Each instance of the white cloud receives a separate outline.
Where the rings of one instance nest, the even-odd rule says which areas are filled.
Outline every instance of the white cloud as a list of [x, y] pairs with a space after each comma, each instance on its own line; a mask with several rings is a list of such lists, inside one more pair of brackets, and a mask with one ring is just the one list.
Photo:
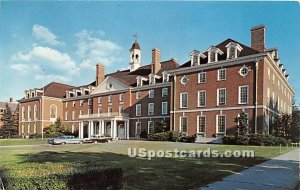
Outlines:
[[[120, 58], [118, 58], [119, 51], [122, 49], [120, 46], [108, 40], [104, 40], [98, 37], [93, 37], [93, 32], [85, 30], [83, 30], [74, 35], [78, 38], [77, 48], [78, 48], [76, 53], [83, 59], [80, 65], [83, 68], [90, 68], [94, 69], [94, 67], [97, 63], [101, 63], [107, 66], [109, 66], [118, 61], [123, 60]], [[98, 31], [97, 34], [104, 35], [104, 32]]]
[[19, 62], [10, 66], [11, 69], [18, 70], [24, 73], [29, 73], [35, 76], [35, 80], [41, 80], [42, 74], [41, 75], [42, 69], [40, 68], [44, 68], [46, 73], [54, 73], [56, 74], [51, 74], [44, 76], [51, 81], [57, 81], [66, 82], [71, 81], [72, 77], [79, 75], [80, 69], [68, 54], [59, 51], [48, 47], [36, 46], [26, 53], [19, 52], [15, 54], [11, 58], [13, 62]]
[[58, 37], [53, 33], [46, 27], [39, 25], [37, 25], [37, 24], [33, 26], [32, 31], [32, 35], [37, 39], [50, 45], [65, 45], [65, 43], [63, 42], [58, 41]]

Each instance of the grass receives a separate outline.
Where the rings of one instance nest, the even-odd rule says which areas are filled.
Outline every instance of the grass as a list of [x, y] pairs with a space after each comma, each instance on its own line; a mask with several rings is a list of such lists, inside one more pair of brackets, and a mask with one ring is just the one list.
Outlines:
[[[37, 175], [41, 172], [45, 175], [67, 171], [78, 165], [84, 165], [84, 167], [120, 167], [123, 171], [123, 189], [191, 189], [200, 187], [221, 179], [225, 176], [235, 173], [274, 157], [290, 150], [285, 147], [280, 151], [279, 147], [230, 146], [231, 145], [205, 145], [168, 142], [121, 141], [112, 143], [98, 144], [66, 145], [60, 146], [43, 145], [35, 146], [14, 146], [0, 147], [0, 167], [11, 173], [22, 173], [22, 170], [15, 168], [4, 167], [10, 163], [24, 164], [31, 163], [39, 166], [39, 170], [32, 169], [30, 172], [25, 168], [23, 169], [26, 175]], [[157, 158], [150, 160], [143, 158], [132, 158], [127, 155], [128, 148], [145, 148], [149, 150], [174, 150], [175, 148], [183, 150], [205, 150], [209, 148], [223, 152], [226, 150], [255, 150], [255, 158]]]
[[25, 145], [32, 145], [41, 144], [45, 144], [47, 143], [47, 139], [0, 139], [0, 146], [8, 146]]

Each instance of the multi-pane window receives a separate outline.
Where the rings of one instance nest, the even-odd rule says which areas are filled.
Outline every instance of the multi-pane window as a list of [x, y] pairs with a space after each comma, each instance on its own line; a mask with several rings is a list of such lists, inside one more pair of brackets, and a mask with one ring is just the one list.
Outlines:
[[112, 107], [108, 107], [108, 114], [111, 114], [112, 112]]
[[98, 108], [98, 114], [102, 114], [102, 108]]
[[198, 55], [194, 55], [192, 59], [192, 65], [194, 66], [198, 65], [198, 61], [200, 57]]
[[23, 105], [22, 110], [22, 120], [25, 120], [25, 109]]
[[124, 113], [124, 106], [119, 106], [119, 113], [122, 114]]
[[72, 120], [75, 120], [75, 111], [72, 111]]
[[83, 106], [83, 100], [80, 100], [80, 106]]
[[68, 118], [68, 112], [65, 112], [65, 119], [67, 122]]
[[198, 116], [198, 122], [197, 120], [198, 126], [198, 133], [205, 133], [206, 121], [206, 117], [204, 116]]
[[225, 133], [226, 131], [226, 116], [224, 115], [217, 115], [217, 133]]
[[154, 90], [149, 90], [149, 98], [154, 98]]
[[34, 120], [37, 120], [38, 118], [38, 110], [36, 105], [34, 105]]
[[148, 106], [148, 114], [149, 116], [154, 115], [154, 103], [149, 103]]
[[185, 117], [180, 117], [180, 131], [183, 132], [187, 132], [187, 117], [183, 116]]
[[150, 134], [154, 133], [154, 122], [152, 121], [148, 121], [148, 134]]
[[136, 104], [136, 116], [141, 116], [141, 104]]
[[112, 95], [109, 95], [108, 98], [108, 102], [111, 103], [112, 101]]
[[101, 104], [102, 102], [102, 97], [100, 97], [102, 96], [98, 97], [98, 103]]
[[31, 108], [32, 107], [28, 106], [28, 120], [32, 119], [31, 118]]
[[206, 104], [206, 91], [204, 90], [202, 91], [198, 91], [198, 107], [205, 106]]
[[141, 134], [141, 122], [136, 122], [136, 134], [139, 135]]
[[218, 72], [218, 81], [225, 80], [226, 80], [226, 69], [219, 69]]
[[216, 100], [218, 100], [217, 104], [220, 105], [225, 105], [226, 103], [226, 89], [224, 88], [220, 89], [217, 90], [218, 99]]
[[169, 80], [169, 75], [166, 73], [164, 73], [163, 76], [163, 82], [168, 82]]
[[92, 109], [88, 109], [88, 113], [89, 115], [92, 114]]
[[239, 104], [247, 104], [248, 102], [248, 86], [240, 86], [239, 89]]
[[72, 102], [72, 107], [75, 107], [75, 101]]
[[216, 60], [216, 52], [215, 51], [211, 51], [210, 53], [209, 51], [209, 57], [210, 61], [208, 62], [215, 62]]
[[140, 99], [141, 97], [141, 92], [137, 91], [139, 92], [136, 92], [136, 99]]
[[229, 53], [228, 58], [230, 59], [235, 58], [235, 54], [236, 48], [234, 47], [230, 47], [229, 49]]
[[166, 115], [168, 112], [168, 102], [162, 102], [162, 115]]
[[91, 105], [92, 103], [92, 99], [88, 99], [88, 105]]
[[180, 93], [180, 108], [187, 108], [188, 104], [188, 94], [186, 93]]
[[168, 96], [168, 88], [162, 88], [162, 97]]
[[122, 94], [119, 94], [119, 101], [122, 102], [124, 101], [124, 93], [120, 93]]
[[198, 83], [205, 83], [206, 81], [206, 72], [202, 72], [198, 74]]

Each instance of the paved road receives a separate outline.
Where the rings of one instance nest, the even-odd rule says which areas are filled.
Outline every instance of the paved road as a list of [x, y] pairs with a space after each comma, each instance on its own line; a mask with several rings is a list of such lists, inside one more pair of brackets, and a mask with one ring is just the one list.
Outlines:
[[220, 181], [212, 183], [205, 187], [199, 189], [204, 190], [255, 190], [259, 189], [264, 190], [294, 190], [299, 182], [299, 156], [300, 150], [299, 148], [292, 151], [279, 156], [274, 158], [270, 160], [255, 166], [236, 174], [231, 175], [224, 178]]

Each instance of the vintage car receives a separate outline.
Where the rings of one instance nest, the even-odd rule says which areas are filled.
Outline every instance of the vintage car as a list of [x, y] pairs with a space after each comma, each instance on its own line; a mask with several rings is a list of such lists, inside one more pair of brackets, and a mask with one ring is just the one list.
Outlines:
[[89, 138], [84, 140], [84, 143], [103, 143], [107, 142], [112, 141], [113, 138], [111, 137], [105, 137], [102, 135], [93, 135]]
[[64, 144], [82, 144], [83, 142], [83, 140], [81, 139], [76, 138], [75, 136], [69, 135], [63, 135], [65, 136], [61, 136], [56, 138], [52, 138], [48, 139], [48, 143], [53, 145]]

